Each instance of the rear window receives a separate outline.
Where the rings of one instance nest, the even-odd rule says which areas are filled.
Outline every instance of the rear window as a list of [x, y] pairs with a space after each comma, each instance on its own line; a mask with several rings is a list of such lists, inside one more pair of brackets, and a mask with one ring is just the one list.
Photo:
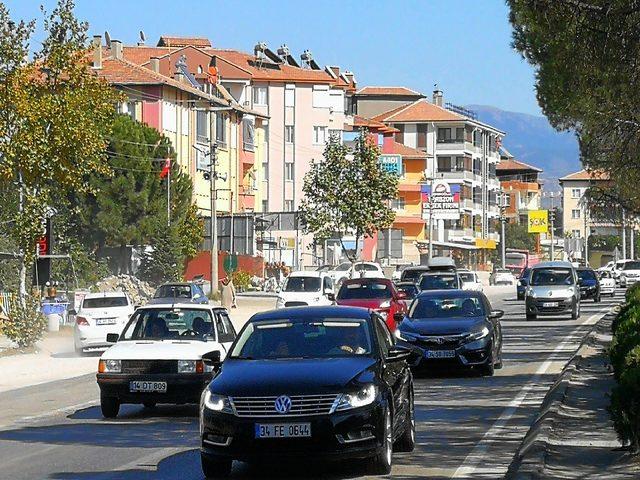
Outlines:
[[531, 285], [536, 286], [573, 285], [574, 283], [573, 277], [571, 269], [563, 268], [542, 268], [538, 269], [534, 269], [531, 278]]
[[388, 284], [380, 282], [355, 282], [353, 283], [347, 283], [342, 286], [337, 297], [339, 300], [360, 299], [388, 299], [392, 298], [392, 292]]
[[419, 286], [420, 290], [433, 290], [456, 289], [458, 288], [457, 276], [454, 274], [439, 274], [435, 275], [426, 275], [421, 278]]
[[83, 301], [83, 308], [87, 309], [96, 308], [102, 308], [121, 307], [128, 306], [128, 301], [126, 297], [122, 296], [123, 297], [112, 297], [90, 298], [85, 298]]
[[474, 274], [470, 273], [459, 273], [459, 275], [462, 281], [465, 282], [475, 282]]
[[636, 261], [631, 261], [633, 262], [628, 262], [624, 264], [623, 269], [624, 270], [640, 270], [640, 262]]
[[286, 282], [284, 289], [285, 292], [316, 292], [320, 291], [321, 285], [321, 281], [320, 277], [289, 277]]
[[591, 270], [579, 270], [577, 273], [579, 278], [583, 280], [595, 280], [596, 278], [595, 272]]
[[416, 296], [418, 292], [418, 288], [415, 284], [411, 284], [409, 285], [400, 285], [396, 286], [397, 290], [406, 294], [407, 299], [412, 299]]
[[427, 272], [429, 270], [426, 268], [424, 269], [405, 269], [402, 273], [401, 277], [402, 281], [411, 281], [415, 283], [423, 273]]
[[187, 285], [163, 285], [157, 289], [154, 295], [154, 298], [184, 298], [191, 299], [191, 287]]

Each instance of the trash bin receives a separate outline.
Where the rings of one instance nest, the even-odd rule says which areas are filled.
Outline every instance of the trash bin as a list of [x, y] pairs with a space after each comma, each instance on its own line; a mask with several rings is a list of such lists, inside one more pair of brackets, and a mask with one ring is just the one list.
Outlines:
[[58, 332], [64, 317], [68, 303], [44, 303], [42, 306], [42, 312], [45, 316], [47, 320], [49, 332]]

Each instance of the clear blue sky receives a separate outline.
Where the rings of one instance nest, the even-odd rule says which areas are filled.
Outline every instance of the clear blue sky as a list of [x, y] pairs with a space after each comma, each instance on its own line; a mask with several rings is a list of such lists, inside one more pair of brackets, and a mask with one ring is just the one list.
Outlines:
[[[90, 23], [90, 34], [109, 32], [113, 38], [128, 43], [137, 42], [139, 30], [144, 30], [149, 44], [155, 44], [161, 34], [207, 36], [216, 47], [251, 50], [257, 41], [264, 41], [274, 50], [285, 42], [298, 58], [303, 49], [310, 49], [320, 65], [337, 65], [355, 72], [359, 85], [406, 85], [430, 96], [435, 82], [444, 90], [445, 100], [458, 104], [486, 104], [508, 110], [539, 115], [540, 111], [535, 97], [533, 69], [512, 49], [508, 10], [503, 0], [406, 0], [386, 1], [334, 0], [310, 2], [289, 1], [221, 0], [134, 0], [76, 0], [78, 16]], [[4, 0], [14, 18], [41, 18], [39, 7], [41, 3], [51, 11], [56, 0]]]

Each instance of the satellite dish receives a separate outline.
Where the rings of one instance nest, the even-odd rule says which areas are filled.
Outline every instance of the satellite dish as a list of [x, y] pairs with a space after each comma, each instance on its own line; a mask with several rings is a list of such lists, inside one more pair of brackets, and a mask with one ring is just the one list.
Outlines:
[[141, 42], [145, 43], [144, 42], [146, 41], [146, 37], [144, 32], [141, 29], [139, 33], [139, 34]]
[[111, 37], [108, 31], [105, 31], [105, 34], [104, 34], [107, 47], [110, 47], [111, 45]]

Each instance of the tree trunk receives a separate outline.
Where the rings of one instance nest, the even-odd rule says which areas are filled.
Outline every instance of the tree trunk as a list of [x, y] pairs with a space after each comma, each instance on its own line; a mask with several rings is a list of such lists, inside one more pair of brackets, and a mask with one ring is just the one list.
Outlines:
[[[22, 306], [25, 307], [26, 291], [26, 266], [25, 253], [24, 249], [20, 248], [19, 252], [21, 256], [19, 260], [19, 300]], [[24, 187], [21, 169], [18, 173], [19, 195], [19, 214], [22, 214], [24, 207]]]

